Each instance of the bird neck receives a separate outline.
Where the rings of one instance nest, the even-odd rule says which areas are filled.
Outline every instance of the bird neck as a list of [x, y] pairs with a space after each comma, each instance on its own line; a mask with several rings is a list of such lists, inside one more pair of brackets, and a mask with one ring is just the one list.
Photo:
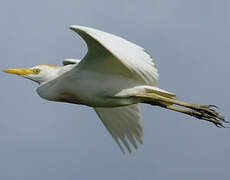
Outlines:
[[60, 77], [60, 76], [74, 68], [76, 66], [73, 64], [69, 65], [61, 66], [54, 68], [56, 69], [52, 69], [52, 71], [48, 72], [50, 73], [46, 75], [48, 76], [45, 76], [41, 79], [39, 81], [39, 85], [41, 86], [55, 79]]

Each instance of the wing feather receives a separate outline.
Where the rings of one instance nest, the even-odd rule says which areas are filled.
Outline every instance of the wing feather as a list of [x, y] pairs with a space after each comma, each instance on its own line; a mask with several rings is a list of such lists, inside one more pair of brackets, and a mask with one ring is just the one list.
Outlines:
[[88, 52], [84, 58], [79, 64], [82, 69], [99, 72], [110, 75], [113, 74], [118, 74], [135, 80], [144, 84], [149, 85], [156, 86], [158, 82], [158, 77], [159, 77], [155, 62], [152, 56], [143, 48], [120, 37], [101, 31], [91, 28], [80, 26], [71, 26], [70, 29], [78, 33], [85, 41], [88, 47]]
[[133, 104], [135, 105], [123, 106], [125, 107], [107, 108], [94, 108], [96, 112], [109, 132], [116, 142], [120, 148], [123, 153], [125, 152], [123, 147], [120, 142], [122, 142], [124, 146], [125, 146], [129, 153], [131, 153], [131, 148], [129, 143], [131, 143], [135, 148], [136, 149], [138, 148], [137, 144], [137, 140], [141, 145], [143, 143], [142, 139], [141, 139], [143, 135], [143, 125], [142, 118], [139, 106], [138, 104]]

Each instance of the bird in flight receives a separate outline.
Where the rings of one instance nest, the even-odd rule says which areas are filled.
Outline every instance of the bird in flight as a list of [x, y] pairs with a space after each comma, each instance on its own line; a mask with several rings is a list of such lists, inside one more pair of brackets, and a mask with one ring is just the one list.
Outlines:
[[224, 125], [227, 121], [215, 111], [216, 106], [212, 105], [191, 104], [177, 100], [175, 94], [164, 90], [157, 87], [159, 77], [158, 72], [154, 58], [143, 48], [120, 37], [88, 27], [71, 25], [70, 28], [81, 36], [87, 44], [88, 52], [82, 60], [74, 59], [64, 59], [63, 66], [59, 66], [43, 64], [25, 69], [6, 69], [4, 72], [21, 76], [36, 82], [40, 85], [36, 90], [40, 97], [52, 101], [65, 102], [84, 105], [94, 108], [97, 114], [124, 154], [126, 148], [131, 154], [131, 149], [130, 144], [137, 148], [138, 143], [142, 144], [143, 128], [143, 123], [139, 103], [144, 103], [164, 108], [189, 115], [199, 119], [208, 121], [213, 123], [219, 127], [225, 127]]

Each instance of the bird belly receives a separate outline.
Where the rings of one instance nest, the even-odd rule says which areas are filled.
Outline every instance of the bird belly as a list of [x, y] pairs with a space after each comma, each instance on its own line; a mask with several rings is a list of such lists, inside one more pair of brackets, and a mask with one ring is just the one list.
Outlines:
[[96, 93], [94, 92], [96, 91], [88, 91], [87, 93], [84, 91], [79, 91], [79, 88], [77, 91], [73, 91], [73, 89], [69, 90], [66, 89], [61, 91], [58, 98], [56, 98], [56, 101], [65, 102], [71, 103], [78, 104], [86, 105], [92, 107], [117, 107], [124, 106], [132, 104], [139, 103], [136, 98], [127, 97], [123, 97], [107, 96], [105, 95], [106, 93], [103, 95], [102, 91], [100, 91], [100, 95]]
[[65, 86], [62, 86], [63, 88], [59, 90], [59, 92], [58, 101], [67, 102], [77, 104], [81, 104], [93, 107], [116, 107], [139, 103], [139, 102], [140, 101], [135, 98], [129, 97], [119, 97], [115, 95], [119, 92], [120, 92], [120, 88], [116, 88], [121, 86], [116, 85], [115, 81], [110, 82], [108, 81], [101, 82], [93, 80], [88, 79], [87, 81], [81, 81], [81, 83], [77, 85], [74, 85], [78, 83], [72, 83]]
[[73, 76], [67, 74], [59, 79], [55, 82], [47, 84], [38, 88], [38, 94], [42, 97], [48, 100], [55, 101], [72, 103], [77, 104], [81, 104], [93, 107], [116, 107], [128, 105], [137, 103], [141, 102], [137, 99], [132, 97], [125, 96], [127, 97], [120, 97], [116, 96], [121, 90], [135, 86], [137, 83], [123, 77], [115, 76], [107, 76], [103, 74], [93, 73], [86, 73], [82, 72]]

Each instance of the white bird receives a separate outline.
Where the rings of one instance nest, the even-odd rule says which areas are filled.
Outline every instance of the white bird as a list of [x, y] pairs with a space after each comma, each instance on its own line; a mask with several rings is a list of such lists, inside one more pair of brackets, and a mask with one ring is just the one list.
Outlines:
[[228, 122], [214, 110], [212, 105], [207, 105], [191, 104], [176, 100], [175, 94], [168, 92], [157, 87], [159, 76], [155, 61], [151, 55], [143, 48], [120, 37], [101, 31], [91, 28], [73, 25], [69, 28], [78, 33], [86, 42], [88, 49], [86, 56], [81, 60], [69, 59], [63, 60], [63, 66], [46, 65], [45, 64], [26, 69], [7, 69], [3, 71], [7, 73], [16, 74], [34, 81], [38, 83], [37, 93], [43, 98], [52, 101], [66, 102], [85, 105], [94, 108], [103, 123], [123, 152], [125, 152], [124, 147], [131, 153], [130, 142], [137, 150], [137, 141], [142, 145], [143, 127], [143, 123], [139, 103], [145, 103], [158, 106], [175, 111], [184, 113], [200, 119], [209, 121], [220, 127], [224, 127], [223, 122]]

